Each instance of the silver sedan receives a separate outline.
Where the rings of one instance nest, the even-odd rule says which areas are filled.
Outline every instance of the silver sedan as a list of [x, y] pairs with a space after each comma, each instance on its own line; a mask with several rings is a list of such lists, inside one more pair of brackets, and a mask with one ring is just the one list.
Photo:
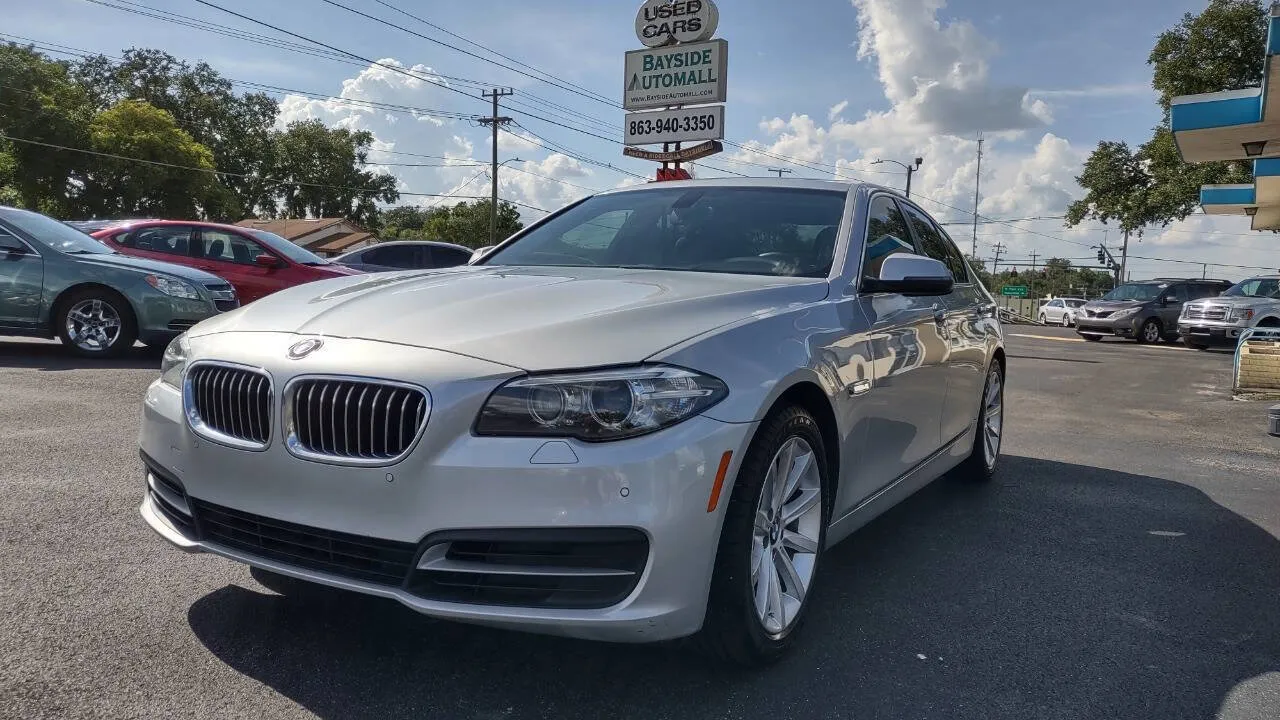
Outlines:
[[1080, 298], [1056, 298], [1044, 304], [1039, 311], [1039, 319], [1042, 324], [1056, 324], [1066, 327], [1074, 326], [1077, 311], [1088, 301]]
[[390, 598], [431, 616], [517, 629], [615, 641], [648, 642], [695, 635], [699, 645], [734, 662], [759, 663], [774, 659], [796, 640], [827, 548], [945, 472], [980, 481], [994, 472], [1001, 443], [1005, 356], [996, 307], [940, 225], [898, 193], [878, 187], [825, 181], [659, 182], [589, 197], [534, 224], [467, 267], [337, 279], [293, 288], [196, 326], [167, 348], [160, 377], [147, 389], [140, 443], [147, 471], [142, 516], [159, 535], [184, 551], [213, 553], [282, 576]]

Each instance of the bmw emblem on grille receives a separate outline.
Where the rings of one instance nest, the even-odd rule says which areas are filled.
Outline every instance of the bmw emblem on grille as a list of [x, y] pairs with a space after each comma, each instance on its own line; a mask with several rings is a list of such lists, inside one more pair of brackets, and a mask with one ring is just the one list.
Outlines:
[[297, 342], [289, 348], [287, 355], [291, 359], [302, 359], [320, 348], [323, 344], [322, 340], [312, 338]]

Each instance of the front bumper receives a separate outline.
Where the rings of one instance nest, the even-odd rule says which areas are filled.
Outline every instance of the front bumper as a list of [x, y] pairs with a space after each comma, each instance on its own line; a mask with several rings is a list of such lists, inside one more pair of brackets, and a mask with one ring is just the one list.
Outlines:
[[[189, 329], [197, 323], [222, 312], [212, 300], [202, 298], [196, 300], [171, 297], [158, 292], [147, 285], [131, 299], [137, 317], [139, 338], [144, 344], [157, 345], [164, 343]], [[227, 304], [229, 310], [232, 304]]]
[[[147, 390], [140, 444], [148, 470], [148, 488], [139, 512], [150, 527], [176, 547], [189, 552], [208, 552], [292, 577], [395, 600], [419, 612], [441, 618], [528, 631], [610, 641], [647, 642], [687, 636], [701, 627], [727, 495], [708, 513], [708, 499], [722, 454], [730, 450], [729, 487], [755, 425], [725, 423], [701, 416], [649, 436], [607, 444], [553, 441], [557, 454], [539, 454], [546, 439], [476, 437], [465, 431], [443, 439], [432, 434], [433, 426], [452, 427], [437, 405], [421, 443], [401, 463], [381, 468], [343, 467], [295, 458], [276, 442], [261, 453], [228, 448], [194, 436], [183, 419], [180, 392], [157, 381]], [[444, 557], [439, 543], [460, 537], [503, 543], [517, 533], [584, 531], [588, 542], [600, 533], [628, 533], [643, 540], [646, 551], [626, 595], [603, 607], [574, 607], [457, 601], [423, 586], [420, 568]], [[298, 531], [411, 552], [412, 559], [403, 582], [374, 581], [341, 567], [329, 572], [322, 564], [290, 561], [287, 554], [224, 541], [201, 527], [209, 507], [249, 520], [280, 534]], [[193, 523], [174, 521], [173, 505], [195, 510]]]
[[1178, 327], [1180, 336], [1187, 342], [1194, 344], [1217, 346], [1234, 346], [1238, 344], [1239, 337], [1246, 327], [1224, 322], [1186, 321], [1180, 321]]
[[1136, 314], [1117, 319], [1112, 317], [1101, 318], [1093, 317], [1086, 317], [1079, 312], [1075, 319], [1076, 330], [1079, 335], [1110, 335], [1129, 338], [1136, 337], [1140, 327], [1140, 315]]

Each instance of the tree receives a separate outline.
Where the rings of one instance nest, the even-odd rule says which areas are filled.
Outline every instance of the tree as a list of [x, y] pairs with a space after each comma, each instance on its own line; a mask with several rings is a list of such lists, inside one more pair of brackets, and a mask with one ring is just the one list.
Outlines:
[[[490, 218], [492, 203], [486, 199], [469, 203], [462, 202], [450, 208], [439, 208], [440, 212], [432, 212], [422, 232], [426, 238], [454, 243], [474, 248], [490, 245]], [[511, 203], [499, 200], [497, 217], [497, 238], [500, 242], [523, 228], [518, 208]]]
[[327, 127], [318, 120], [293, 122], [275, 138], [274, 167], [270, 177], [278, 184], [277, 197], [284, 214], [290, 217], [345, 217], [374, 232], [381, 226], [377, 202], [390, 203], [399, 199], [396, 177], [388, 174], [376, 174], [363, 169], [374, 138], [371, 132]]
[[428, 209], [416, 206], [397, 206], [384, 211], [381, 218], [383, 225], [382, 236], [386, 238], [411, 239], [425, 239], [424, 234], [426, 226], [434, 214], [449, 213], [449, 208]]
[[1161, 34], [1148, 58], [1164, 119], [1153, 131], [1153, 136], [1134, 152], [1123, 142], [1103, 141], [1086, 162], [1083, 173], [1076, 179], [1086, 191], [1086, 196], [1069, 207], [1065, 224], [1072, 227], [1086, 220], [1117, 223], [1124, 230], [1140, 234], [1146, 225], [1163, 225], [1187, 217], [1198, 204], [1201, 184], [1252, 182], [1251, 164], [1244, 162], [1185, 164], [1177, 153], [1169, 123], [1171, 99], [1180, 95], [1255, 87], [1260, 84], [1267, 31], [1267, 12], [1260, 0], [1211, 0], [1201, 15], [1186, 14], [1177, 26]]
[[225, 190], [207, 210], [210, 219], [238, 220], [256, 213], [271, 214], [274, 210], [275, 187], [268, 176], [275, 165], [275, 138], [272, 128], [279, 109], [276, 101], [264, 93], [234, 94], [232, 83], [206, 63], [197, 63], [194, 67], [161, 50], [135, 48], [126, 51], [119, 62], [100, 56], [85, 59], [74, 67], [75, 74], [101, 111], [125, 100], [141, 100], [170, 114], [178, 126], [197, 142], [211, 149], [215, 165], [220, 172], [218, 185]]
[[95, 151], [158, 164], [100, 156], [87, 160], [76, 174], [80, 185], [79, 204], [91, 214], [103, 217], [126, 215], [147, 215], [169, 218], [192, 218], [200, 216], [204, 207], [218, 198], [218, 189], [212, 172], [214, 165], [212, 152], [178, 127], [171, 115], [142, 101], [127, 100], [98, 114], [90, 124], [90, 143]]
[[7, 156], [9, 169], [4, 194], [11, 201], [29, 208], [52, 213], [66, 213], [75, 211], [68, 198], [69, 180], [73, 170], [85, 162], [86, 156], [49, 146], [84, 147], [88, 144], [89, 123], [93, 115], [93, 107], [84, 89], [73, 80], [66, 64], [52, 61], [32, 49], [9, 44], [0, 47], [0, 84], [4, 101], [0, 106], [0, 134], [18, 139], [13, 141], [0, 140], [0, 152]]

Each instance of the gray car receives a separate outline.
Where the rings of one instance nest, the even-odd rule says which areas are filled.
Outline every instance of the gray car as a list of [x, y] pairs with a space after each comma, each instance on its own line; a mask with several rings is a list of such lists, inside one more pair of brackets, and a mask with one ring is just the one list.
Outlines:
[[264, 579], [299, 579], [388, 598], [438, 618], [600, 640], [646, 642], [695, 635], [699, 646], [733, 661], [758, 664], [778, 657], [796, 638], [829, 547], [943, 473], [983, 481], [996, 469], [1002, 436], [1005, 356], [996, 306], [941, 227], [910, 201], [885, 188], [820, 181], [718, 180], [657, 183], [594, 195], [557, 212], [508, 239], [474, 265], [437, 271], [343, 278], [285, 290], [194, 328], [166, 350], [160, 378], [147, 389], [140, 442], [147, 473], [142, 516], [157, 533], [181, 550], [209, 552], [257, 567]]
[[1280, 328], [1280, 276], [1271, 275], [1249, 278], [1228, 288], [1220, 295], [1196, 302], [1187, 303], [1179, 320], [1179, 331], [1186, 346], [1202, 350], [1215, 346], [1235, 347], [1244, 329], [1257, 327]]
[[1086, 340], [1098, 341], [1107, 336], [1133, 339], [1140, 343], [1154, 343], [1163, 340], [1172, 342], [1178, 339], [1178, 324], [1184, 303], [1215, 296], [1231, 287], [1230, 281], [1202, 279], [1157, 278], [1149, 281], [1125, 283], [1108, 292], [1100, 299], [1088, 302], [1076, 311], [1075, 318], [1077, 333]]
[[333, 259], [333, 263], [368, 272], [381, 272], [452, 267], [466, 264], [472, 258], [473, 250], [464, 246], [436, 241], [390, 241], [378, 243], [372, 246], [352, 251]]

